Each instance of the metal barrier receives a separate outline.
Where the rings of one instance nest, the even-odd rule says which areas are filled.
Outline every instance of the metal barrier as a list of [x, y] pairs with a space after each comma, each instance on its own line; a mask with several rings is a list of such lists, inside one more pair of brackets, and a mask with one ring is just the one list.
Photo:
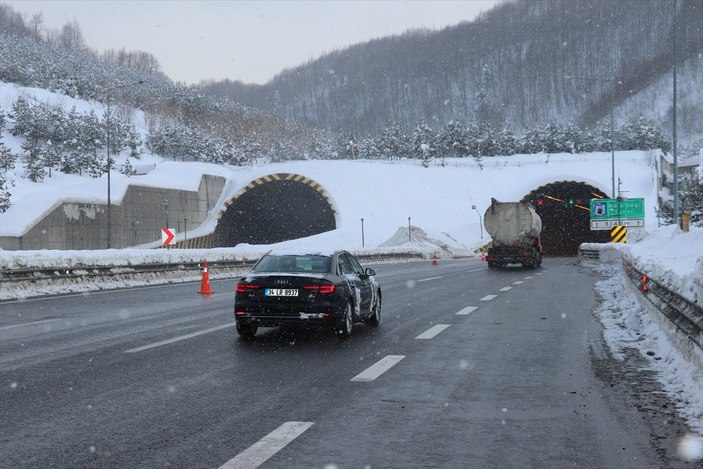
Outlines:
[[[190, 281], [201, 276], [202, 266], [200, 262], [176, 262], [172, 263], [153, 263], [124, 266], [104, 265], [80, 265], [37, 268], [0, 269], [0, 282], [10, 287], [5, 291], [41, 285], [46, 287], [54, 282], [63, 282], [63, 284], [78, 285], [86, 281], [100, 278], [105, 280], [105, 285], [101, 285], [99, 289], [110, 289], [121, 288], [117, 284], [121, 282], [129, 283], [142, 278], [148, 278], [148, 285]], [[236, 277], [245, 273], [255, 264], [256, 260], [249, 259], [245, 260], [222, 260], [208, 261], [211, 278], [227, 278]], [[425, 259], [425, 255], [417, 252], [409, 253], [359, 254], [355, 257], [365, 263], [385, 263]], [[4, 295], [4, 299], [9, 299]]]
[[623, 264], [627, 276], [649, 302], [653, 305], [681, 331], [686, 335], [703, 350], [703, 307], [687, 299], [663, 285], [652, 279], [645, 273], [632, 266], [631, 262], [623, 259]]

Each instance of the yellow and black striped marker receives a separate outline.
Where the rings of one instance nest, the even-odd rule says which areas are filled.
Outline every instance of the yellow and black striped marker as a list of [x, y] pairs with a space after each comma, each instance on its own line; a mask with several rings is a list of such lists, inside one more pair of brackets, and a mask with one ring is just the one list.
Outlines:
[[611, 242], [617, 243], [618, 242], [623, 243], [627, 243], [626, 233], [627, 235], [627, 228], [624, 226], [616, 226], [611, 229]]

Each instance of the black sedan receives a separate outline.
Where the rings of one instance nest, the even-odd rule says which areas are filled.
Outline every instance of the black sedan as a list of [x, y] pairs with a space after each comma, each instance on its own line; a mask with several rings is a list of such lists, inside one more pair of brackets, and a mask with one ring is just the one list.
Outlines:
[[234, 313], [238, 334], [245, 338], [253, 338], [259, 327], [271, 327], [287, 324], [326, 326], [346, 337], [351, 336], [353, 323], [363, 321], [373, 325], [379, 325], [381, 317], [381, 289], [374, 277], [375, 271], [370, 268], [364, 269], [356, 258], [347, 251], [339, 251], [324, 253], [308, 253], [288, 250], [270, 251], [261, 258], [247, 275], [239, 280], [236, 286]]

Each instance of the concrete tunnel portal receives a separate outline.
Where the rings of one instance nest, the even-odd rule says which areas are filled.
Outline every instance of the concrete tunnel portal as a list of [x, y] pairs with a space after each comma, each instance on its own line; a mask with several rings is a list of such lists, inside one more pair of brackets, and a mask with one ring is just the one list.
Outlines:
[[[236, 195], [226, 203], [227, 207], [219, 216], [219, 220], [213, 234], [213, 247], [232, 247], [241, 243], [256, 244], [270, 244], [314, 235], [336, 229], [336, 212], [324, 189], [318, 183], [303, 176], [295, 174], [278, 173], [255, 179], [248, 184]], [[541, 239], [545, 256], [577, 256], [579, 245], [584, 242], [610, 242], [610, 231], [591, 231], [590, 226], [590, 198], [608, 198], [601, 190], [582, 182], [570, 181], [559, 181], [540, 186], [523, 197], [522, 201], [532, 203], [542, 220], [543, 227]]]
[[541, 240], [544, 256], [577, 256], [579, 245], [584, 242], [593, 242], [602, 243], [610, 241], [610, 234], [609, 230], [595, 231], [590, 230], [590, 200], [596, 198], [609, 198], [600, 190], [583, 182], [569, 181], [560, 181], [541, 186], [527, 194], [521, 201], [531, 203], [542, 220], [542, 229]]
[[226, 209], [219, 214], [219, 219], [213, 235], [213, 247], [233, 247], [240, 243], [257, 244], [269, 244], [306, 237], [336, 229], [336, 214], [332, 204], [323, 188], [318, 183], [303, 176], [295, 174], [278, 173], [269, 175], [253, 180], [236, 195], [226, 203]]

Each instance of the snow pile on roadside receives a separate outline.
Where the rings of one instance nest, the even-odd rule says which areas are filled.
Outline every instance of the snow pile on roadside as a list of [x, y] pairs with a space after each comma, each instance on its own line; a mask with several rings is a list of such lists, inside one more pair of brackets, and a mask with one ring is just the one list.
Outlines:
[[[599, 271], [607, 277], [595, 284], [596, 292], [603, 300], [596, 313], [604, 328], [603, 335], [614, 357], [621, 361], [625, 359], [624, 349], [635, 348], [648, 363], [648, 368], [656, 372], [658, 379], [676, 404], [678, 412], [693, 431], [703, 434], [703, 351], [690, 345], [688, 339], [674, 332], [674, 326], [656, 311], [651, 311], [643, 306], [628, 279], [622, 275], [620, 266], [602, 266]], [[680, 351], [686, 349], [691, 353], [686, 358]]]
[[613, 243], [581, 243], [581, 250], [599, 250], [599, 256], [598, 264], [608, 264], [619, 265], [623, 258], [632, 263], [634, 267], [648, 275], [651, 279], [697, 304], [703, 304], [703, 227], [691, 227], [690, 232], [682, 232], [677, 225], [669, 225], [657, 229], [636, 241], [627, 244]]
[[703, 227], [691, 227], [690, 232], [683, 232], [675, 225], [670, 225], [656, 230], [641, 241], [623, 248], [626, 255], [637, 269], [647, 274], [650, 278], [683, 296], [694, 303], [703, 304]]
[[399, 227], [395, 234], [386, 241], [381, 244], [380, 247], [401, 247], [418, 249], [427, 253], [428, 256], [436, 255], [441, 258], [446, 258], [467, 257], [473, 255], [469, 249], [455, 240], [451, 235], [444, 233], [440, 233], [441, 239], [431, 238], [422, 228], [415, 226], [409, 227]]

